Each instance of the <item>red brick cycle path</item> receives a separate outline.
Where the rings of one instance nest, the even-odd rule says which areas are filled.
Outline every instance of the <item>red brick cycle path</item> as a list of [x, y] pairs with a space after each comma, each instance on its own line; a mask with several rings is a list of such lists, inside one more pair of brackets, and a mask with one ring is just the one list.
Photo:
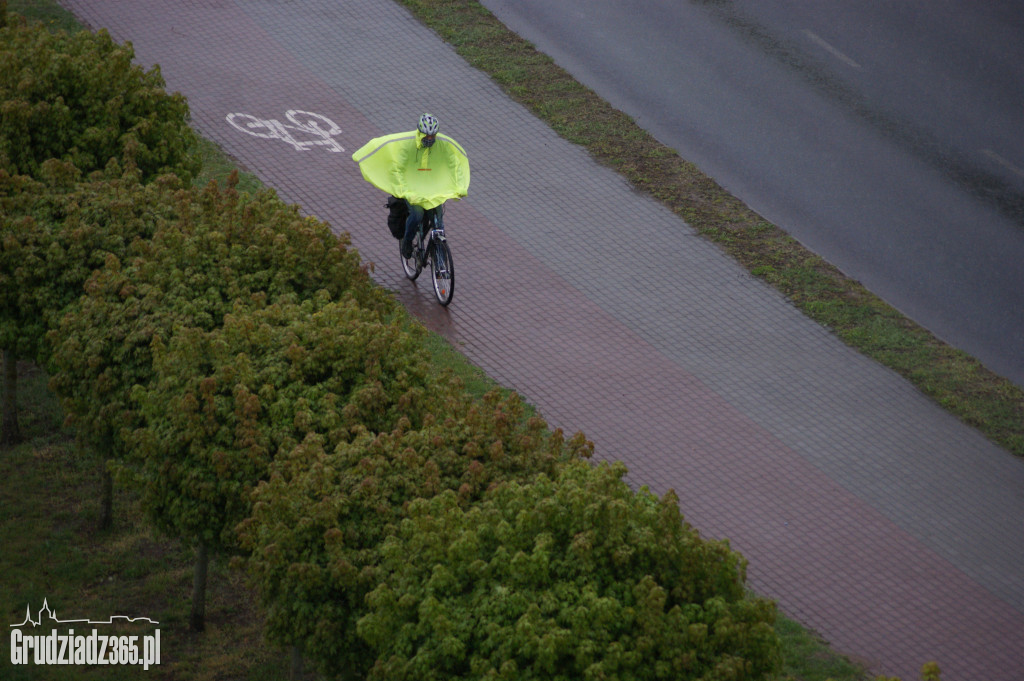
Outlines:
[[[270, 0], [61, 0], [84, 22], [134, 44], [140, 64], [159, 64], [170, 88], [188, 96], [196, 127], [290, 201], [348, 233], [378, 279], [430, 328], [439, 332], [495, 379], [523, 393], [554, 426], [586, 432], [602, 458], [624, 460], [632, 483], [677, 492], [686, 519], [710, 537], [725, 538], [749, 559], [749, 585], [873, 671], [914, 679], [925, 661], [938, 660], [945, 679], [1024, 679], [1024, 466], [932, 405], [905, 382], [846, 348], [693, 234], [692, 230], [542, 126], [400, 8], [384, 0], [277, 2]], [[401, 275], [394, 242], [384, 227], [383, 195], [363, 182], [349, 154], [372, 136], [410, 128], [421, 110], [432, 110], [469, 152], [474, 172], [469, 198], [450, 205], [447, 220], [457, 271], [455, 299], [446, 311], [434, 303], [426, 281], [412, 284]], [[226, 119], [233, 113], [288, 125], [288, 111], [317, 112], [339, 125], [333, 143], [300, 149], [287, 141], [246, 134]], [[293, 130], [297, 144], [317, 139]]]

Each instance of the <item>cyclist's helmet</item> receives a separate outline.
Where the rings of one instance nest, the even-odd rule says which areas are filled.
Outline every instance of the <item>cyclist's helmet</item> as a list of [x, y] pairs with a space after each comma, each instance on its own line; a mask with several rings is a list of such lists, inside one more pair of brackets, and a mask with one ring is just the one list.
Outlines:
[[439, 123], [437, 118], [431, 114], [427, 113], [423, 113], [419, 119], [418, 126], [418, 130], [425, 135], [433, 135], [437, 133], [439, 128]]

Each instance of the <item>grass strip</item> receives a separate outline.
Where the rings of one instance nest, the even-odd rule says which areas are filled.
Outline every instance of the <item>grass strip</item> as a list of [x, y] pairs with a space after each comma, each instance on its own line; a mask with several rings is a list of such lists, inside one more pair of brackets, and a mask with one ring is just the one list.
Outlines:
[[675, 152], [657, 141], [625, 114], [617, 110], [504, 25], [475, 0], [397, 0], [456, 49], [469, 64], [486, 73], [513, 99], [519, 102], [566, 139], [587, 149], [595, 160], [621, 173], [635, 188], [655, 198], [757, 276], [784, 294], [809, 317], [831, 330], [847, 344], [900, 374], [941, 406], [1016, 455], [1024, 457], [1024, 391], [963, 352], [949, 346], [764, 219]]

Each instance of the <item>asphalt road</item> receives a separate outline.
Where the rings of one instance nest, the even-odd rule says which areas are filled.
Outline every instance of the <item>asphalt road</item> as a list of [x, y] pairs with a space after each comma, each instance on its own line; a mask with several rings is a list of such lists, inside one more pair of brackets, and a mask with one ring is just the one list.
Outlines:
[[968, 352], [996, 371], [1024, 387], [1024, 33], [1024, 9], [1018, 1], [894, 3], [883, 0], [762, 3], [755, 0], [632, 0], [481, 0], [497, 17], [685, 158], [693, 162], [765, 217], [946, 341]]

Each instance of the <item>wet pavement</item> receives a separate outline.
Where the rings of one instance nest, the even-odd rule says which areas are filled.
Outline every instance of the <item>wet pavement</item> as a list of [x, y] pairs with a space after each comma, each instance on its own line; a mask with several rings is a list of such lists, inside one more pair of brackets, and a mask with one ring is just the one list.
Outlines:
[[[408, 309], [498, 381], [521, 392], [554, 427], [583, 432], [596, 443], [597, 457], [626, 462], [631, 483], [677, 492], [686, 519], [708, 537], [725, 538], [749, 559], [749, 585], [873, 672], [916, 678], [923, 662], [938, 660], [945, 680], [1012, 681], [1024, 677], [1024, 464], [941, 410], [900, 377], [851, 350], [700, 237], [686, 224], [547, 128], [400, 7], [386, 0], [203, 0], [60, 0], [85, 23], [133, 44], [141, 65], [159, 64], [169, 88], [187, 95], [196, 128], [288, 201], [351, 235], [354, 245]], [[371, 137], [412, 128], [421, 112], [430, 110], [469, 153], [473, 175], [468, 198], [449, 204], [446, 225], [457, 271], [454, 302], [446, 309], [436, 305], [428, 281], [407, 282], [385, 222], [384, 195], [363, 181], [351, 153]]]

